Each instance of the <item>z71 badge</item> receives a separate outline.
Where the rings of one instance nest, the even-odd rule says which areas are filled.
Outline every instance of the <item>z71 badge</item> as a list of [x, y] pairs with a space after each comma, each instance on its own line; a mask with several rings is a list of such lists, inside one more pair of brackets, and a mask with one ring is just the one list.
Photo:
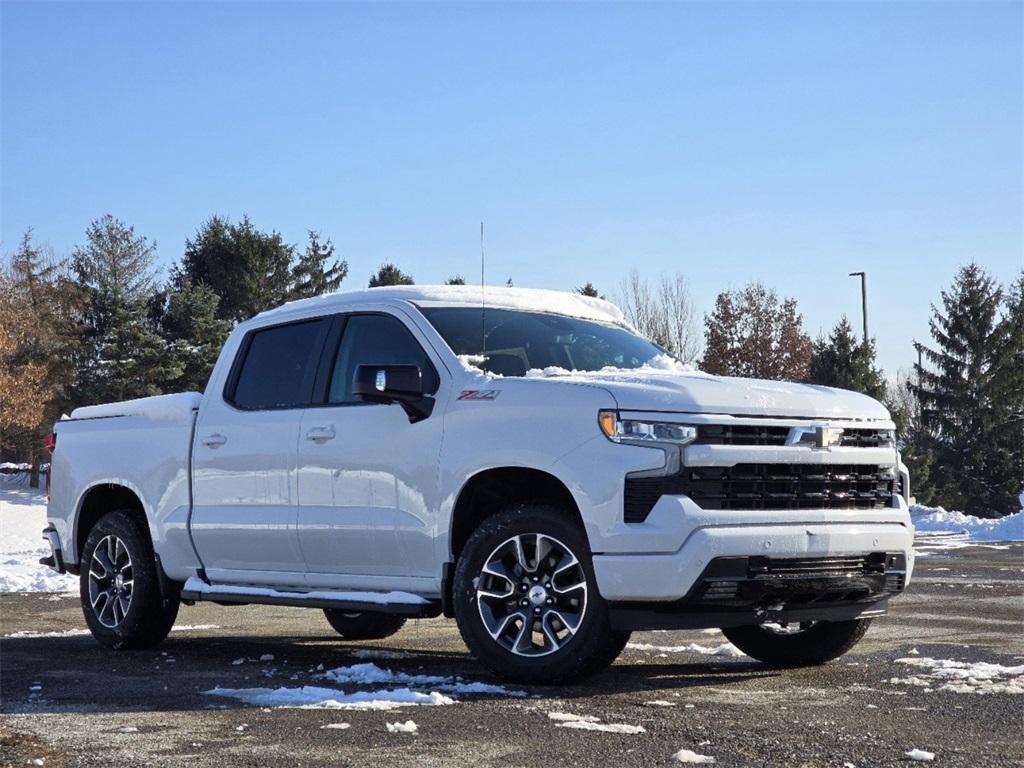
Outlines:
[[463, 390], [457, 399], [460, 400], [487, 401], [492, 401], [497, 398], [501, 390], [492, 389], [490, 390]]

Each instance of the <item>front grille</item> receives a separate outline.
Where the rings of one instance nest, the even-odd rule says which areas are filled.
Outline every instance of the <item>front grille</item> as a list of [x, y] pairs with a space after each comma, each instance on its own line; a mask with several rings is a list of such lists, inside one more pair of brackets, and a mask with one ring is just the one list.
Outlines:
[[686, 467], [678, 474], [665, 477], [641, 478], [627, 477], [625, 484], [625, 522], [643, 522], [661, 495], [687, 495], [703, 509], [755, 510], [818, 509], [881, 509], [891, 506], [896, 480], [891, 469], [876, 465], [766, 464], [738, 464], [731, 467]]
[[[713, 445], [757, 446], [785, 446], [791, 428], [787, 426], [743, 425], [712, 424], [698, 426], [696, 444]], [[890, 445], [891, 437], [889, 430], [870, 428], [844, 428], [838, 444], [847, 447], [869, 448]]]

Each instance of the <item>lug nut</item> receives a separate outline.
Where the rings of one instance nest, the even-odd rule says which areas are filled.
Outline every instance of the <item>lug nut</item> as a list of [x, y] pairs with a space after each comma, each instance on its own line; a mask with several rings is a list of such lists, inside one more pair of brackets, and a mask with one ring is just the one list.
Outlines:
[[549, 583], [547, 583], [544, 585], [546, 589], [551, 589], [551, 584]]
[[534, 610], [534, 612], [537, 616], [538, 615], [541, 613], [541, 609], [538, 607], [537, 606]]
[[526, 607], [528, 604], [528, 600], [525, 600], [525, 599], [521, 601], [521, 606]]
[[548, 605], [554, 604], [553, 603], [553, 599], [551, 598], [547, 598], [546, 603]]

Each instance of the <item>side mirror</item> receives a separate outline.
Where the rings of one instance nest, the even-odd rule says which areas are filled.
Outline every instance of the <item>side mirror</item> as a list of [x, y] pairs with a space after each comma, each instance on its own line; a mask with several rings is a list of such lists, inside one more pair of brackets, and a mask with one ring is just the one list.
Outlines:
[[353, 394], [364, 402], [382, 404], [399, 403], [408, 415], [411, 423], [415, 423], [428, 417], [432, 413], [434, 399], [424, 394], [422, 370], [416, 365], [361, 365], [357, 367], [353, 387]]

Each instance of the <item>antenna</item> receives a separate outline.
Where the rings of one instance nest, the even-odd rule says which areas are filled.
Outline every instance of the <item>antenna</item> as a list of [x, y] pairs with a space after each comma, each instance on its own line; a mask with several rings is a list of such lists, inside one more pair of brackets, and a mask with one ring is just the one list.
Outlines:
[[486, 366], [486, 322], [485, 317], [486, 311], [485, 288], [485, 261], [484, 238], [484, 224], [481, 220], [480, 227], [480, 242], [481, 264], [481, 354], [485, 359], [482, 363], [482, 367]]

